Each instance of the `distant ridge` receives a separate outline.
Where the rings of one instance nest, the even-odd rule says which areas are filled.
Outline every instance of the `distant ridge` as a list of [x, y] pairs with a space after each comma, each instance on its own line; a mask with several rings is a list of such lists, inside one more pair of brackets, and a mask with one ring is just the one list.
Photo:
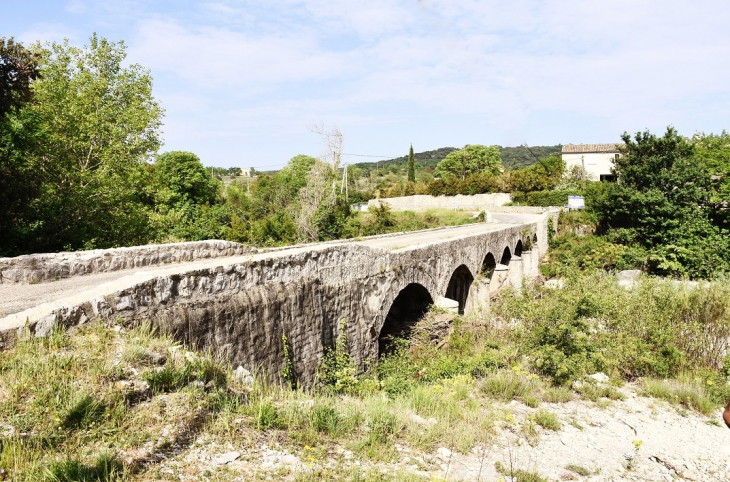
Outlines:
[[[499, 146], [503, 164], [508, 170], [514, 170], [526, 167], [536, 163], [536, 156], [538, 160], [554, 153], [560, 153], [563, 145], [555, 145], [553, 146], [530, 146], [529, 150], [523, 146], [511, 147], [503, 147]], [[450, 153], [460, 149], [452, 147], [444, 147], [435, 150], [420, 152], [414, 154], [415, 160], [425, 168], [430, 167], [434, 167], [444, 158]], [[382, 167], [388, 167], [392, 165], [399, 166], [405, 166], [407, 162], [407, 155], [387, 160], [375, 162], [361, 162], [354, 165], [364, 169], [374, 169], [376, 165]]]

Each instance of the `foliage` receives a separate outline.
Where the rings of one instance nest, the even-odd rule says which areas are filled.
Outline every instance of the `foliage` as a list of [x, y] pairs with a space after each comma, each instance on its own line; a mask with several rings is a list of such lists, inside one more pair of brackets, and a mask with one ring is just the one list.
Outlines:
[[32, 100], [31, 84], [39, 75], [38, 65], [40, 58], [40, 53], [36, 50], [29, 50], [20, 43], [16, 43], [13, 37], [8, 38], [0, 37], [0, 118], [11, 112], [16, 111]]
[[151, 93], [152, 80], [147, 71], [135, 64], [124, 67], [125, 44], [111, 42], [93, 35], [85, 48], [71, 47], [67, 41], [51, 44], [40, 52], [39, 66], [40, 76], [31, 83], [33, 99], [19, 113], [10, 136], [9, 151], [20, 150], [27, 164], [26, 169], [36, 177], [34, 198], [21, 217], [14, 217], [11, 232], [17, 247], [4, 247], [9, 251], [16, 249], [39, 251], [115, 246], [121, 243], [141, 243], [147, 240], [145, 205], [142, 194], [145, 190], [145, 163], [159, 147], [159, 130], [162, 112]]
[[545, 207], [558, 206], [563, 206], [567, 205], [569, 195], [581, 195], [582, 192], [574, 190], [551, 190], [549, 191], [541, 191], [522, 193], [513, 193], [512, 198], [513, 202], [530, 206], [541, 206]]
[[412, 183], [416, 182], [415, 171], [415, 161], [413, 147], [411, 144], [408, 157], [408, 181]]
[[[23, 231], [19, 225], [27, 222], [33, 210], [32, 201], [38, 196], [40, 189], [39, 177], [30, 158], [35, 142], [44, 135], [36, 116], [30, 114], [24, 107], [32, 101], [33, 95], [30, 85], [39, 75], [38, 63], [40, 59], [40, 53], [36, 50], [30, 50], [11, 39], [0, 38], [0, 207], [0, 232], [4, 233], [0, 241], [0, 256], [22, 252], [25, 241]], [[26, 229], [32, 227], [26, 224]]]
[[580, 275], [576, 271], [564, 273], [565, 286], [561, 289], [528, 288], [521, 294], [508, 295], [495, 309], [496, 313], [507, 319], [520, 320], [520, 327], [516, 335], [537, 370], [558, 384], [566, 384], [587, 374], [599, 371], [627, 379], [643, 376], [673, 377], [687, 370], [718, 370], [723, 362], [722, 350], [727, 347], [730, 333], [730, 285], [725, 281], [694, 287], [643, 277], [631, 291], [619, 286], [616, 277], [599, 272]]
[[178, 206], [186, 204], [209, 205], [216, 203], [219, 187], [218, 183], [203, 165], [198, 156], [191, 152], [171, 151], [162, 154], [157, 157], [154, 167], [158, 187], [155, 193], [157, 205], [162, 204], [173, 206]]
[[537, 161], [537, 163], [527, 168], [511, 172], [509, 177], [510, 191], [524, 192], [539, 191], [548, 191], [553, 189], [561, 183], [565, 172], [565, 164], [559, 152]]
[[693, 140], [682, 137], [671, 127], [660, 138], [648, 132], [638, 133], [632, 138], [627, 134], [622, 135], [625, 145], [622, 154], [615, 162], [615, 173], [620, 179], [619, 183], [596, 183], [586, 195], [587, 207], [595, 213], [602, 233], [611, 233], [633, 245], [641, 246], [650, 252], [648, 265], [650, 270], [660, 274], [705, 278], [730, 271], [730, 232], [726, 223], [727, 199], [721, 173], [730, 166], [726, 132], [721, 136], [700, 136]]
[[435, 172], [445, 178], [454, 177], [464, 180], [468, 175], [477, 174], [498, 175], [501, 171], [501, 158], [498, 146], [468, 145], [462, 149], [448, 154], [438, 165]]

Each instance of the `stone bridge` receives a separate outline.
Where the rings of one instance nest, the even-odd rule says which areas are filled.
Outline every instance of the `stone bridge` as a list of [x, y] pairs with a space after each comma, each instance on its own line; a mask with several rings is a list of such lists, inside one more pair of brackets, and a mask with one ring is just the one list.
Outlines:
[[188, 344], [226, 356], [232, 364], [276, 378], [285, 364], [282, 336], [288, 339], [294, 370], [302, 386], [311, 385], [326, 348], [334, 345], [344, 325], [350, 354], [358, 364], [378, 358], [385, 335], [402, 331], [434, 304], [464, 313], [473, 310], [488, 310], [490, 297], [506, 284], [519, 288], [524, 279], [537, 275], [539, 261], [547, 249], [547, 224], [553, 221], [554, 213], [535, 215], [492, 215], [495, 222], [278, 249], [256, 250], [232, 243], [215, 241], [76, 253], [64, 253], [0, 259], [0, 344], [7, 349], [21, 336], [45, 336], [58, 326], [69, 327], [100, 319], [122, 324], [146, 320]]

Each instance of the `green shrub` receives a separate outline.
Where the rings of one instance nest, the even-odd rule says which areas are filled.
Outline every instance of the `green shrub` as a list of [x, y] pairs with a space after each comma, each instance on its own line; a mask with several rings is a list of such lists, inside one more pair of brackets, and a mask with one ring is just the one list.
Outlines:
[[122, 463], [115, 454], [103, 453], [96, 458], [92, 465], [87, 465], [78, 459], [73, 458], [58, 462], [54, 462], [46, 469], [45, 474], [47, 480], [58, 482], [107, 482], [127, 480]]
[[505, 467], [501, 462], [497, 461], [494, 465], [497, 472], [508, 477], [513, 478], [514, 482], [548, 482], [547, 478], [541, 476], [539, 473], [527, 471], [523, 469], [515, 469], [511, 467]]
[[569, 195], [582, 195], [582, 192], [574, 190], [553, 190], [551, 191], [539, 191], [529, 192], [525, 194], [524, 204], [531, 206], [551, 207], [552, 206], [563, 206], [567, 205]]
[[537, 388], [537, 383], [521, 373], [517, 373], [511, 370], [500, 370], [484, 379], [481, 385], [482, 392], [496, 399], [507, 401], [517, 398], [524, 398], [532, 395], [534, 390]]
[[555, 414], [545, 410], [541, 409], [535, 413], [535, 421], [541, 426], [549, 430], [558, 431], [562, 425], [558, 418]]
[[564, 403], [572, 400], [573, 394], [570, 389], [565, 387], [559, 386], [557, 387], [551, 387], [544, 390], [543, 391], [541, 396], [542, 400], [548, 403]]

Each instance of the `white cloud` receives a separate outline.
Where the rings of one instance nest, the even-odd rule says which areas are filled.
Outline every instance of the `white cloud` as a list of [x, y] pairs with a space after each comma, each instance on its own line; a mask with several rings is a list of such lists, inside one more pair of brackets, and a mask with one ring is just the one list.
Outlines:
[[[393, 132], [415, 132], [421, 140], [453, 145], [502, 139], [533, 139], [544, 131], [555, 137], [540, 142], [561, 143], [560, 132], [591, 132], [591, 142], [616, 137], [623, 129], [705, 123], [697, 128], [717, 130], [729, 101], [730, 69], [724, 60], [730, 56], [730, 29], [726, 29], [726, 5], [718, 0], [616, 0], [609, 2], [516, 0], [512, 2], [489, 0], [370, 0], [301, 0], [180, 2], [175, 9], [136, 0], [103, 3], [73, 0], [66, 9], [101, 23], [126, 22], [130, 59], [149, 68], [156, 80], [156, 90], [167, 108], [167, 139], [218, 139], [217, 147], [205, 146], [223, 153], [228, 137], [300, 134], [310, 120], [336, 121], [345, 131], [366, 132], [375, 137], [370, 147], [362, 140], [363, 149], [391, 151], [387, 144], [378, 149], [377, 141], [398, 137]], [[487, 139], [443, 139], [444, 133], [463, 132], [463, 137], [486, 131]], [[35, 35], [41, 35], [46, 27], [32, 26]], [[270, 149], [275, 153], [290, 147], [278, 145]], [[55, 25], [57, 31], [70, 27]]]

